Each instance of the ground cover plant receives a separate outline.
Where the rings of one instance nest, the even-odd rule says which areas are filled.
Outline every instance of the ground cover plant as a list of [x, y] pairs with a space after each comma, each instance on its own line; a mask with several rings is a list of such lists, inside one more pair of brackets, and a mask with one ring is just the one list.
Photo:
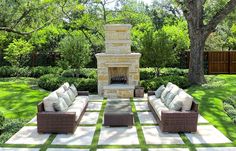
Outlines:
[[228, 115], [234, 122], [236, 125], [236, 95], [234, 95], [230, 97], [224, 101], [224, 109], [225, 111]]

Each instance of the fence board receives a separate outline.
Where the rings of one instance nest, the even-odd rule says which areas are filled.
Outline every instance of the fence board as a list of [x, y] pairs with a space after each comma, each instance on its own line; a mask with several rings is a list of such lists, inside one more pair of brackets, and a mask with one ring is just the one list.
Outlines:
[[208, 73], [211, 74], [221, 74], [236, 73], [236, 52], [208, 52]]

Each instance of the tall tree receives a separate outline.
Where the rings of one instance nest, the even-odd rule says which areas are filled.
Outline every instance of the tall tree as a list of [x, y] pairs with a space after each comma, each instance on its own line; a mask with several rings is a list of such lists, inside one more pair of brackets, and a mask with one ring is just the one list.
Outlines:
[[210, 33], [214, 31], [216, 27], [227, 15], [233, 11], [236, 5], [236, 0], [230, 0], [213, 15], [212, 15], [210, 19], [205, 20], [206, 10], [204, 10], [204, 5], [206, 2], [206, 0], [176, 0], [178, 4], [180, 4], [181, 8], [186, 19], [188, 23], [189, 36], [190, 40], [190, 54], [189, 75], [189, 79], [192, 85], [193, 84], [201, 84], [205, 83], [204, 72], [203, 62], [204, 60], [203, 54], [204, 52], [205, 42]]

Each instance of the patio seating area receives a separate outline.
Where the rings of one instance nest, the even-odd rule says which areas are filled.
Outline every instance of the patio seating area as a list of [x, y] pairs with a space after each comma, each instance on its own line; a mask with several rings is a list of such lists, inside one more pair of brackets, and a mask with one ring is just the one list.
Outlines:
[[[198, 128], [196, 133], [162, 133], [152, 113], [149, 109], [147, 101], [147, 94], [145, 94], [144, 98], [135, 98], [130, 100], [133, 114], [134, 116], [134, 126], [130, 127], [107, 127], [103, 126], [103, 116], [105, 109], [108, 100], [102, 98], [96, 95], [90, 95], [87, 109], [81, 120], [81, 121], [74, 134], [37, 134], [37, 126], [36, 117], [33, 119], [18, 132], [7, 141], [0, 149], [0, 151], [10, 150], [21, 151], [30, 151], [45, 150], [52, 151], [56, 150], [71, 151], [75, 150], [80, 151], [98, 150], [99, 151], [139, 151], [143, 150], [156, 151], [171, 151], [173, 150], [177, 151], [194, 150], [204, 151], [215, 150], [213, 151], [224, 150], [231, 151], [236, 150], [236, 147], [231, 147], [232, 142], [226, 137], [216, 128], [212, 125], [200, 115], [198, 119]], [[130, 101], [127, 99], [120, 99], [123, 101]], [[212, 145], [216, 145], [219, 147], [209, 147]]]

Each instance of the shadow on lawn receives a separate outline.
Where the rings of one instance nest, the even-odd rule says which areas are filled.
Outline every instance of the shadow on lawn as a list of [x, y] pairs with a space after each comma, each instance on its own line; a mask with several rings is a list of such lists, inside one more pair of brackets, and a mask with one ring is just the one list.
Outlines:
[[226, 113], [223, 108], [223, 100], [224, 100], [231, 96], [236, 94], [236, 75], [219, 75], [217, 76], [211, 76], [207, 79], [208, 83], [202, 86], [193, 86], [188, 89], [188, 93], [192, 95], [197, 101], [199, 103], [199, 107], [200, 113], [201, 114], [211, 123], [218, 129], [222, 132], [232, 141], [234, 141], [235, 146], [236, 144], [236, 126]]
[[0, 107], [4, 114], [7, 118], [31, 118], [35, 115], [37, 107], [37, 103], [41, 101], [48, 93], [49, 92], [45, 92], [37, 90], [33, 90], [28, 83], [30, 82], [34, 83], [34, 79], [22, 78], [17, 79], [9, 78], [0, 79], [0, 102], [1, 106]]

